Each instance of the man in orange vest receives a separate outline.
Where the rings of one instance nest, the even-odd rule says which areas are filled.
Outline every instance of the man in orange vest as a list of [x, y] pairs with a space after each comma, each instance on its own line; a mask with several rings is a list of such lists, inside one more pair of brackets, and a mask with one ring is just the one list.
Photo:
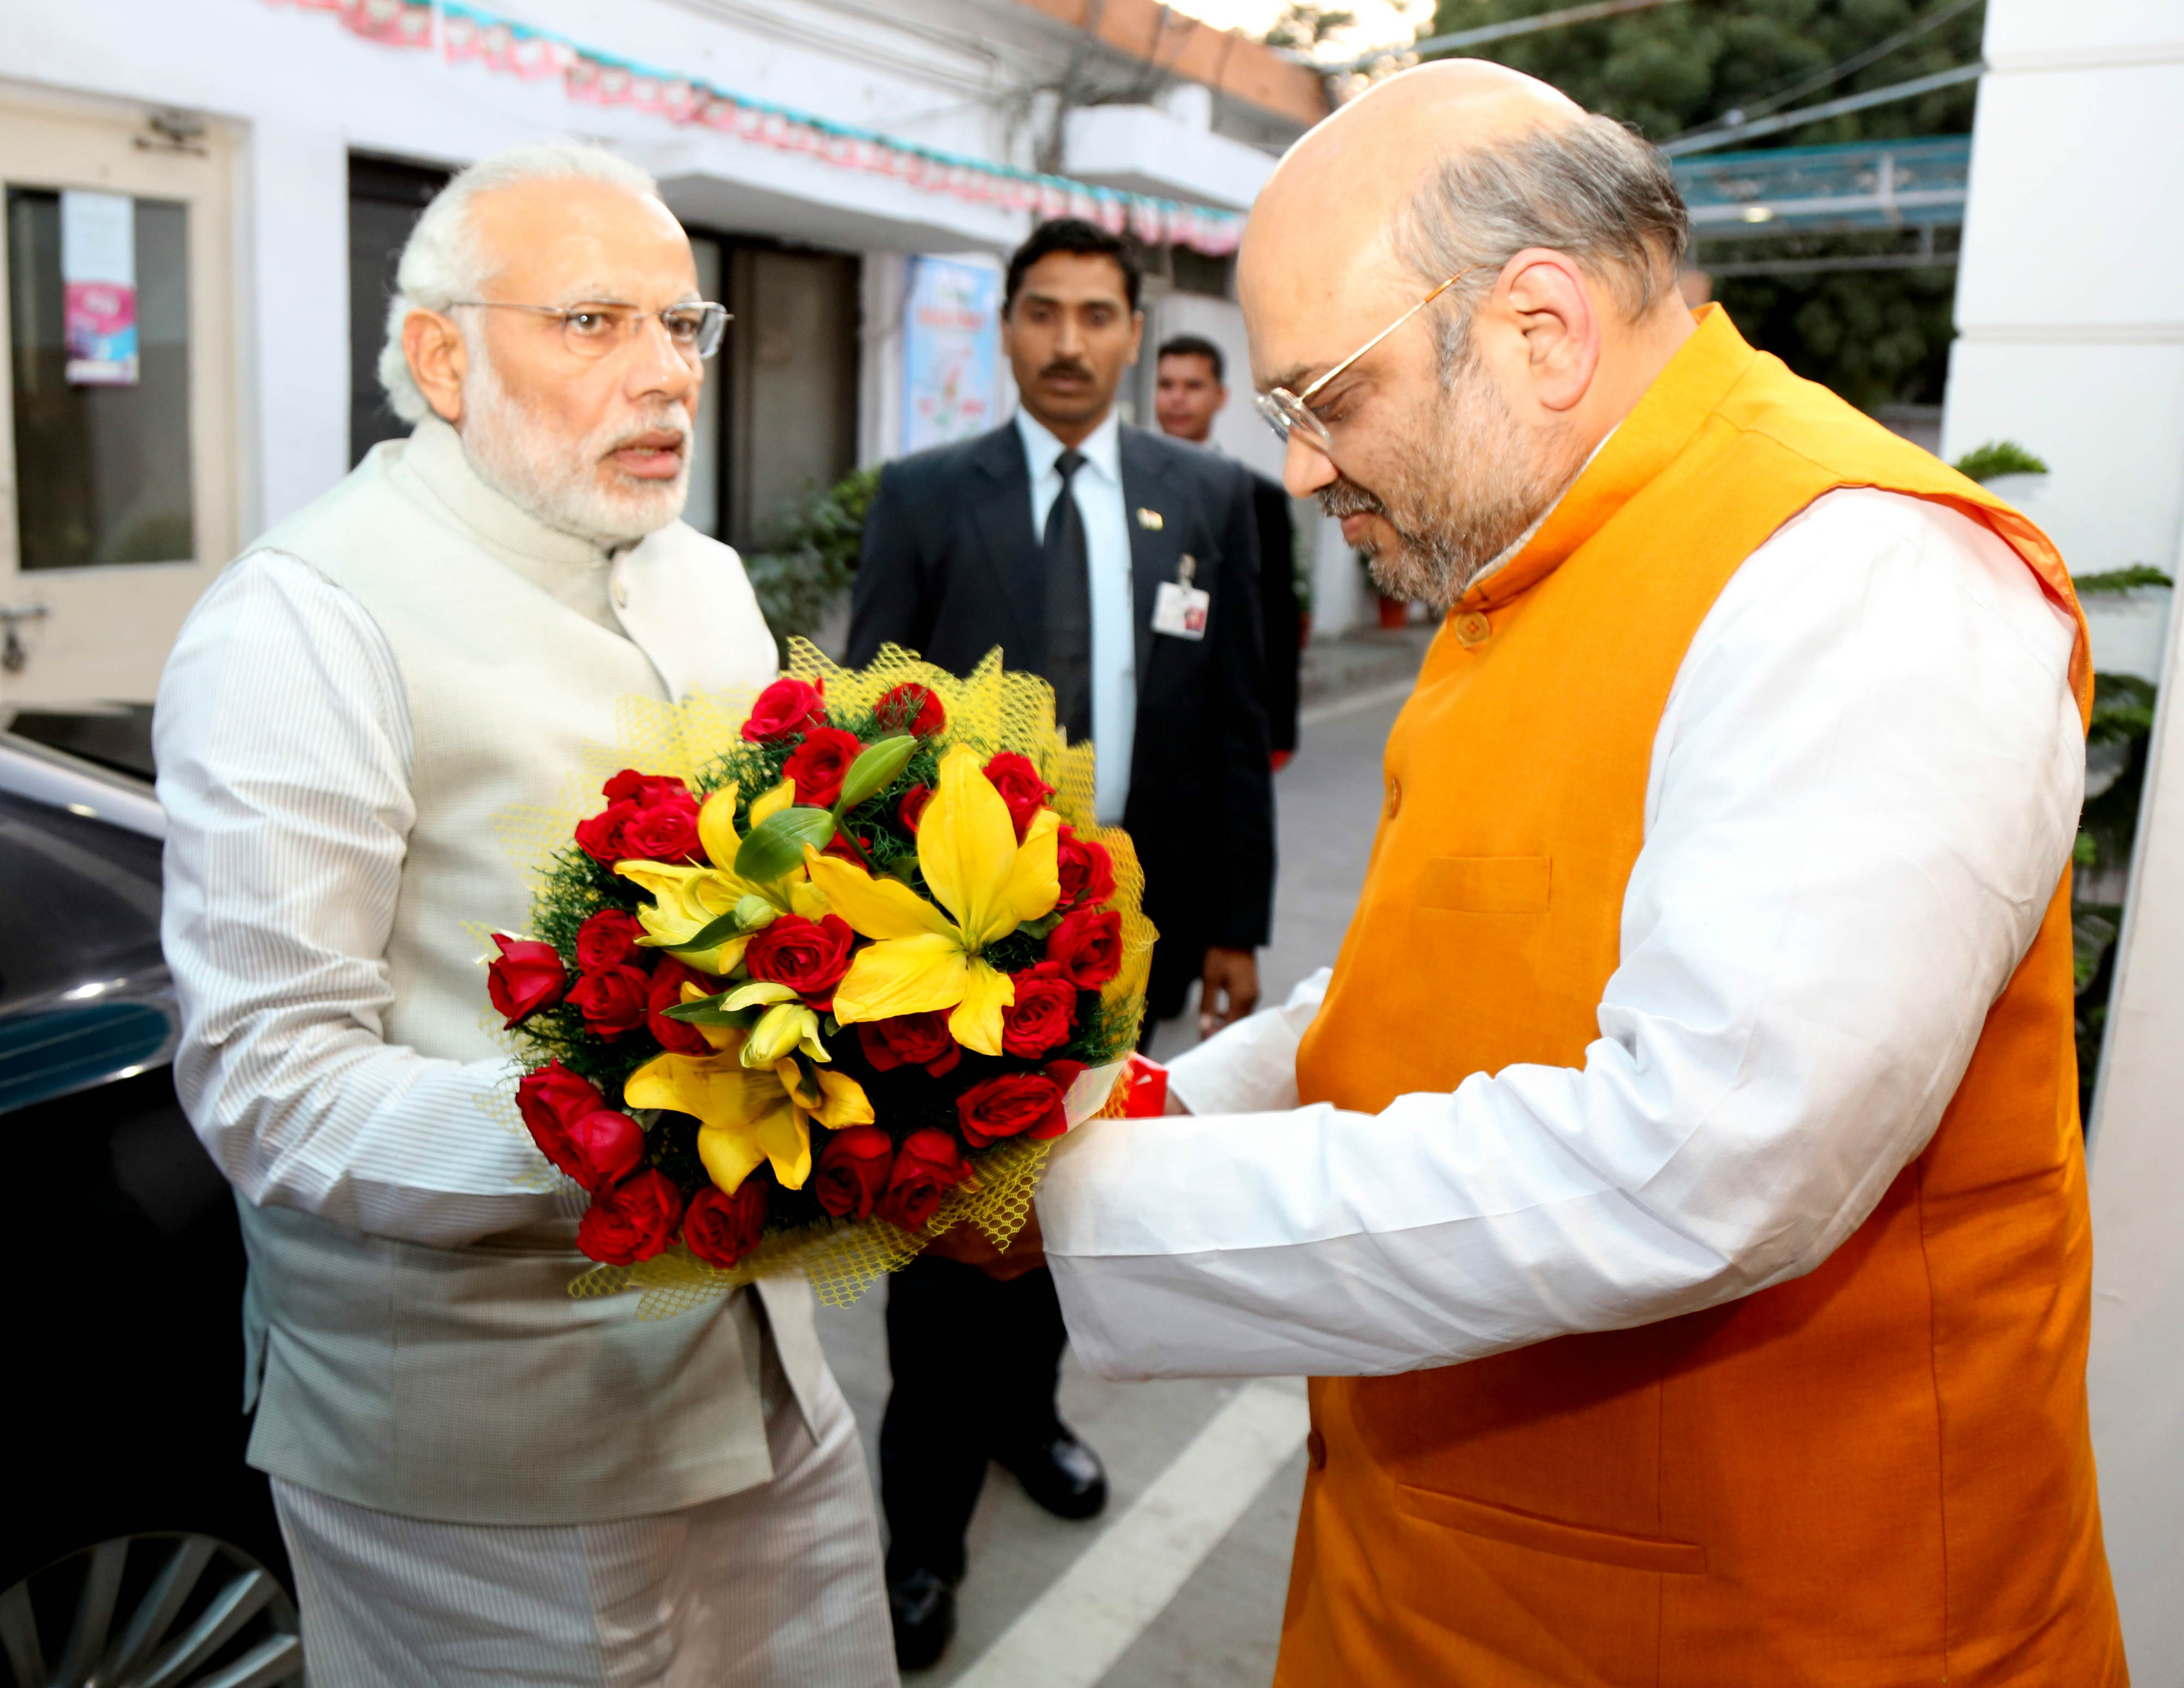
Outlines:
[[1277, 1684], [1707, 1687], [2122, 1685], [2126, 1678], [2101, 1535], [2084, 1395], [2090, 1246], [2074, 1070], [2068, 866], [2081, 792], [2086, 643], [2064, 563], [2025, 518], [1744, 342], [1718, 307], [1688, 312], [1674, 286], [1689, 226], [1666, 164], [1627, 131], [1506, 69], [1457, 61], [1393, 77], [1306, 137], [1261, 194], [1239, 271], [1262, 406], [1287, 437], [1289, 489], [1318, 494], [1393, 596], [1431, 599], [1450, 612], [1386, 749], [1384, 805], [1362, 897], [1334, 969], [1176, 1064], [1173, 1089], [1196, 1118], [1100, 1122], [1064, 1144], [1039, 1200], [1046, 1245], [1078, 1353], [1110, 1376], [1312, 1373], [1308, 1474]]

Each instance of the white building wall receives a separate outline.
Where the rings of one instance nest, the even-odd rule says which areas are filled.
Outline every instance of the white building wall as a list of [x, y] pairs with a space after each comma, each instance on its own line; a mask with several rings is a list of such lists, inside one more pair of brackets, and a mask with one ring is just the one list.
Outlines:
[[[243, 134], [237, 314], [246, 412], [238, 420], [244, 532], [254, 532], [310, 501], [348, 467], [347, 155], [352, 148], [454, 166], [511, 144], [574, 133], [614, 146], [660, 175], [677, 211], [736, 231], [788, 236], [853, 251], [1002, 250], [1022, 237], [1028, 216], [637, 111], [572, 103], [557, 75], [529, 81], [359, 38], [326, 13], [256, 0], [73, 0], [66, 6], [0, 0], [0, 95], [9, 81], [231, 119]], [[662, 0], [622, 0], [608, 8], [571, 0], [534, 0], [521, 8], [526, 19], [599, 50], [709, 78], [735, 92], [974, 157], [1006, 158], [1015, 142], [994, 104], [964, 96], [993, 70], [974, 53], [883, 25], [865, 25], [855, 57], [825, 36], [844, 20], [822, 6], [772, 7], [776, 32], [814, 18], [811, 40], [795, 40]]]
[[[2101, 572], [2146, 563], [2172, 572], [2184, 523], [2184, 248], [2176, 188], [2184, 180], [2184, 70], [2170, 42], [2184, 31], [2184, 5], [2164, 0], [2070, 8], [2036, 0], [1992, 0], [1985, 47], [1992, 72], [1981, 84], [1942, 454], [1949, 460], [1990, 439], [2014, 439], [2048, 461], [2053, 473], [2001, 488], [2053, 536], [2075, 573]], [[2159, 678], [2162, 642], [2149, 636], [2149, 618], [2165, 626], [2167, 605], [2094, 597], [2086, 606], [2098, 667]]]
[[[2162, 0], [2063, 6], [2053, 0], [1990, 0], [1973, 163], [1944, 442], [1949, 457], [1992, 438], [2014, 438], [2047, 460], [2054, 472], [2007, 488], [2052, 533], [2080, 574], [2148, 562], [2175, 574], [2184, 524], [2184, 4]], [[2107, 1538], [2135, 1680], [2142, 1688], [2184, 1688], [2184, 1144], [2176, 1099], [2184, 1093], [2184, 734], [2174, 707], [2184, 692], [2175, 638], [2162, 652], [2148, 604], [2099, 609], [2096, 663], [2165, 677], [2091, 1139], [2095, 1264], [2092, 1349], [2088, 1379]]]

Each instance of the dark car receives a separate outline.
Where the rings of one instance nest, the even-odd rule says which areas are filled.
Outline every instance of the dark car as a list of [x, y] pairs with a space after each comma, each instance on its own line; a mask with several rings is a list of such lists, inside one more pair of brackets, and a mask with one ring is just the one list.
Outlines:
[[0, 1144], [8, 1174], [6, 1318], [14, 1401], [4, 1513], [0, 1513], [0, 1653], [15, 1685], [172, 1685], [172, 1688], [256, 1688], [300, 1680], [303, 1662], [284, 1552], [265, 1478], [243, 1463], [242, 1250], [231, 1193], [177, 1106], [169, 1070], [177, 1030], [172, 986], [159, 947], [162, 816], [151, 787], [145, 711], [18, 717], [0, 737]]

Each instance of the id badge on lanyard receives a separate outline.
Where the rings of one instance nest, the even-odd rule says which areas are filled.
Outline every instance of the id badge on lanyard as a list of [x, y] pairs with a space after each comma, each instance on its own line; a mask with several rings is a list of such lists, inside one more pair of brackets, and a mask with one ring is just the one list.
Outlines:
[[1210, 593], [1193, 585], [1196, 565], [1195, 557], [1186, 553], [1178, 560], [1177, 580], [1159, 584], [1151, 623], [1154, 632], [1194, 640], [1203, 639], [1210, 607]]

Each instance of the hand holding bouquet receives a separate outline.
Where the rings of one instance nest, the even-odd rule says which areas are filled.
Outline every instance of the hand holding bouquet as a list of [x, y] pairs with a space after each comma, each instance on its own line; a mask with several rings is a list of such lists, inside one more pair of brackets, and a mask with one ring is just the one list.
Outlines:
[[577, 1246], [616, 1273], [590, 1274], [582, 1286], [715, 1290], [795, 1266], [841, 1301], [960, 1220], [978, 1223], [1001, 1247], [1021, 1223], [1047, 1145], [1103, 1106], [1136, 1040], [1152, 933], [1138, 908], [1141, 881], [1127, 836], [1092, 825], [1090, 749], [1062, 746], [1043, 682], [1001, 671], [996, 655], [961, 682], [894, 650], [855, 674], [799, 644], [789, 674], [761, 693], [733, 738], [685, 749], [690, 774], [623, 768], [543, 869], [530, 938], [498, 934], [488, 989], [526, 1056], [517, 1106], [541, 1152], [593, 1195]]

